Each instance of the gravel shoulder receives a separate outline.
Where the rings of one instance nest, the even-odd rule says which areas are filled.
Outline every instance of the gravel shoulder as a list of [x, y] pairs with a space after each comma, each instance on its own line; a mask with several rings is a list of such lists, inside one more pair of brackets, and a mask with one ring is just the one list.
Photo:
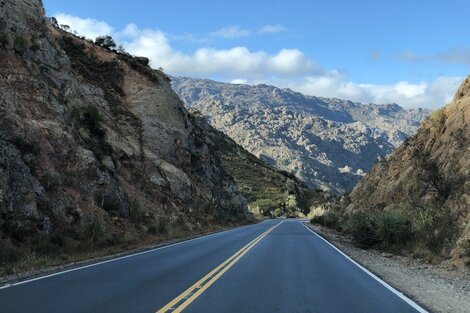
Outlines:
[[348, 236], [318, 225], [313, 225], [309, 223], [304, 223], [309, 227], [322, 236], [357, 262], [417, 302], [431, 312], [441, 312], [464, 313], [470, 312], [470, 272], [462, 269], [454, 268], [446, 264], [434, 265], [428, 264], [423, 261], [404, 256], [395, 255], [371, 249], [365, 250], [356, 247]]

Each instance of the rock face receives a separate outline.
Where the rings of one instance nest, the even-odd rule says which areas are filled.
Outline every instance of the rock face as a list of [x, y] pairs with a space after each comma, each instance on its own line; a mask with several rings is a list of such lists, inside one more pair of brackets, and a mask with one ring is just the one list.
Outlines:
[[[1, 257], [5, 257], [7, 249], [45, 235], [58, 234], [62, 237], [66, 229], [71, 241], [99, 242], [112, 242], [154, 226], [163, 232], [168, 232], [167, 227], [192, 228], [234, 220], [241, 222], [249, 217], [245, 197], [239, 191], [234, 179], [225, 172], [219, 156], [208, 148], [206, 134], [195, 129], [181, 100], [171, 88], [168, 77], [160, 71], [152, 71], [142, 60], [123, 54], [118, 54], [74, 36], [55, 27], [45, 18], [41, 0], [6, 1], [0, 0], [0, 239]], [[97, 229], [105, 231], [100, 238]], [[160, 217], [164, 217], [165, 225], [161, 225]]]
[[216, 82], [208, 80], [175, 77], [171, 79], [173, 87], [187, 105], [198, 110], [218, 129], [224, 132], [249, 151], [269, 163], [279, 168], [293, 173], [313, 187], [317, 187], [337, 192], [350, 191], [379, 158], [388, 154], [404, 140], [415, 132], [420, 122], [430, 112], [422, 109], [406, 110], [395, 104], [384, 105], [362, 104], [342, 100], [307, 96], [290, 90], [264, 85], [249, 86]]
[[451, 249], [447, 252], [457, 264], [465, 263], [470, 266], [470, 109], [470, 75], [462, 84], [451, 103], [444, 108], [434, 112], [423, 122], [416, 135], [409, 139], [387, 158], [376, 165], [370, 172], [354, 189], [350, 195], [350, 203], [347, 207], [347, 211], [386, 210], [413, 210], [424, 214], [430, 210], [436, 210], [451, 216], [458, 231], [448, 238]]

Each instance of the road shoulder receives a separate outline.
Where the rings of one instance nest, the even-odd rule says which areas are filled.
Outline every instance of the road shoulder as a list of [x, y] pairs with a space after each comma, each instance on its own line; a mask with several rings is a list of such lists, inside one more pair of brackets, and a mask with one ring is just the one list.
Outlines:
[[364, 250], [354, 246], [350, 238], [333, 230], [321, 226], [309, 224], [308, 222], [304, 224], [326, 239], [353, 259], [360, 264], [397, 289], [401, 291], [433, 312], [448, 312], [463, 313], [467, 312], [470, 307], [470, 274], [466, 272], [444, 266], [430, 265], [421, 261], [402, 256], [398, 256], [374, 250]]

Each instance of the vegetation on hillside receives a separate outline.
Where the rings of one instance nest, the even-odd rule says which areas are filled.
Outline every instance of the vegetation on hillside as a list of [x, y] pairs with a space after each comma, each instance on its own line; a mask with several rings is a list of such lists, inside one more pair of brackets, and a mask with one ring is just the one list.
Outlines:
[[203, 125], [212, 136], [213, 149], [218, 152], [222, 160], [224, 167], [228, 174], [234, 178], [241, 191], [246, 197], [252, 212], [256, 215], [268, 217], [297, 217], [306, 215], [310, 212], [310, 208], [315, 205], [325, 202], [331, 195], [320, 190], [313, 190], [309, 189], [293, 175], [287, 172], [278, 170], [273, 167], [268, 165], [258, 158], [247, 151], [230, 138], [204, 122], [203, 118], [197, 110], [190, 110], [191, 114], [191, 119], [198, 125]]

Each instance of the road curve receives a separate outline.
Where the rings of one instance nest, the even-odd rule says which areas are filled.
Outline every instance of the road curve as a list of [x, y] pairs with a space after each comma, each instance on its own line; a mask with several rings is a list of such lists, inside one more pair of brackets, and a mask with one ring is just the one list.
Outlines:
[[258, 224], [246, 226], [145, 252], [50, 276], [0, 289], [0, 308], [1, 313], [26, 312], [112, 312], [151, 313], [158, 312], [269, 312], [424, 312], [426, 311], [362, 269], [324, 240], [313, 233], [297, 220], [271, 220]]

